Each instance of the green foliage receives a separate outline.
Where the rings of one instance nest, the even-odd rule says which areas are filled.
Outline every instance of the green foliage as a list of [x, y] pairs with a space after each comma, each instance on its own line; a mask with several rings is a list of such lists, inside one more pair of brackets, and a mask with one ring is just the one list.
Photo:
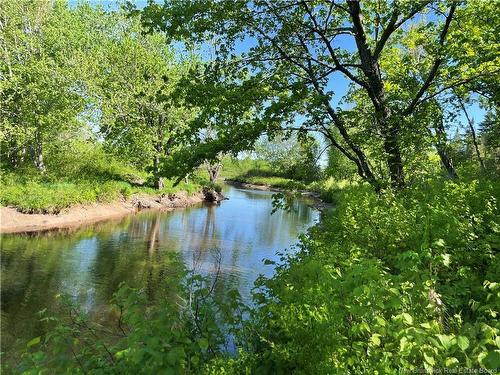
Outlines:
[[332, 177], [337, 180], [353, 179], [356, 177], [356, 173], [355, 166], [351, 163], [336, 149], [331, 147], [328, 151], [328, 155], [327, 164], [324, 173], [327, 177]]
[[224, 178], [229, 180], [233, 180], [241, 178], [243, 176], [251, 177], [252, 176], [271, 177], [275, 175], [275, 173], [272, 169], [268, 162], [260, 159], [253, 159], [248, 157], [244, 158], [237, 158], [227, 157], [223, 159], [223, 167], [221, 173]]
[[209, 181], [204, 184], [204, 187], [209, 189], [212, 190], [216, 191], [217, 193], [221, 193], [222, 191], [222, 185], [211, 181]]
[[45, 148], [59, 140], [74, 137], [80, 130], [85, 128], [80, 115], [85, 109], [89, 100], [88, 95], [84, 95], [85, 87], [83, 83], [88, 77], [89, 50], [85, 51], [87, 39], [85, 35], [86, 20], [96, 14], [90, 7], [85, 6], [79, 7], [79, 12], [73, 12], [63, 3], [19, 1], [20, 2], [1, 2], [0, 7], [0, 15], [3, 19], [0, 41], [2, 47], [0, 97], [1, 104], [0, 139], [2, 150], [1, 160], [13, 168], [30, 163], [34, 165], [41, 171], [45, 171], [44, 156]]
[[[182, 190], [193, 193], [203, 185], [220, 191], [220, 187], [194, 176], [192, 184], [180, 180], [204, 162], [254, 149], [261, 160], [224, 160], [223, 175], [229, 179], [296, 190], [310, 189], [338, 206], [302, 239], [296, 256], [283, 256], [273, 279], [260, 278], [248, 322], [241, 323], [242, 310], [237, 293], [216, 294], [217, 285], [198, 275], [170, 280], [160, 298], [153, 298], [123, 285], [116, 294], [112, 313], [119, 319], [110, 332], [91, 320], [75, 306], [69, 303], [70, 319], [43, 318], [53, 328], [48, 335], [28, 341], [24, 360], [16, 373], [235, 373], [394, 374], [398, 372], [467, 367], [486, 369], [500, 368], [500, 261], [499, 185], [497, 179], [499, 151], [498, 110], [499, 14], [493, 1], [376, 1], [298, 2], [283, 7], [260, 1], [210, 0], [169, 1], [163, 7], [152, 0], [141, 12], [106, 11], [84, 4], [72, 8], [63, 2], [0, 1], [0, 138], [2, 173], [1, 204], [17, 206], [23, 212], [56, 213], [75, 204], [107, 202], [136, 193], [169, 194]], [[456, 126], [457, 111], [447, 93], [472, 103], [478, 93], [488, 114], [481, 127], [479, 147], [472, 133], [448, 142], [445, 127]], [[176, 55], [169, 38], [202, 43], [208, 36], [217, 42], [216, 60], [205, 63]], [[320, 180], [318, 143], [306, 133], [321, 133], [330, 151], [324, 178]], [[263, 133], [287, 138], [293, 144], [278, 149], [258, 142]], [[441, 180], [440, 164], [452, 169], [454, 159], [461, 181]], [[237, 355], [228, 359], [223, 348], [233, 336], [240, 345]], [[161, 176], [175, 177], [158, 192], [151, 187]], [[347, 90], [336, 90], [339, 74], [348, 81]], [[476, 161], [478, 150], [484, 155], [486, 172]], [[281, 206], [290, 206], [289, 196], [281, 195]], [[385, 190], [389, 180], [401, 190]], [[338, 38], [350, 38], [350, 43], [338, 43]], [[245, 39], [256, 43], [237, 45]]]
[[297, 139], [295, 137], [281, 140], [276, 139], [270, 140], [262, 140], [255, 145], [255, 153], [258, 159], [264, 160], [272, 169], [274, 175], [295, 180], [299, 180], [308, 183], [318, 179], [321, 175], [321, 171], [318, 163], [319, 155], [319, 144], [317, 140], [311, 137], [304, 137]]
[[240, 159], [226, 158], [223, 162], [223, 168], [221, 174], [225, 179], [250, 184], [268, 186], [290, 190], [305, 190], [307, 185], [302, 181], [298, 181], [291, 177], [285, 177], [288, 175], [282, 171], [277, 171], [276, 168], [272, 167], [270, 161], [259, 159], [252, 159], [248, 158], [244, 159]]
[[[44, 319], [54, 327], [46, 337], [35, 338], [28, 343], [21, 368], [28, 373], [43, 371], [64, 371], [94, 373], [149, 373], [154, 372], [230, 374], [237, 373], [369, 373], [395, 374], [402, 370], [415, 371], [420, 368], [470, 368], [491, 369], [497, 367], [500, 350], [500, 299], [498, 250], [500, 246], [500, 214], [497, 200], [500, 190], [498, 183], [489, 181], [454, 182], [447, 180], [439, 180], [410, 188], [397, 194], [387, 190], [379, 197], [365, 185], [353, 185], [337, 191], [337, 207], [302, 238], [296, 255], [283, 255], [272, 279], [259, 278], [254, 296], [255, 305], [247, 316], [235, 292], [216, 294], [214, 281], [192, 274], [181, 285], [170, 279], [154, 298], [124, 286], [116, 293], [112, 315], [119, 321], [103, 327], [91, 322], [73, 306], [71, 321]], [[237, 355], [230, 357], [224, 354], [224, 345], [234, 338], [238, 346]], [[242, 315], [250, 317], [244, 323], [241, 319]]]
[[[237, 291], [229, 291], [226, 296], [217, 292], [219, 275], [203, 277], [193, 272], [180, 271], [165, 278], [153, 296], [122, 284], [114, 296], [112, 307], [109, 312], [112, 322], [105, 327], [93, 321], [68, 297], [60, 297], [63, 311], [68, 311], [67, 318], [48, 317], [43, 311], [41, 320], [51, 328], [46, 336], [35, 338], [27, 343], [22, 362], [14, 371], [29, 374], [34, 373], [149, 374], [155, 373], [176, 374], [197, 374], [202, 372], [208, 362], [214, 358], [225, 358], [222, 351], [234, 329], [239, 326], [244, 310]], [[174, 260], [178, 269], [183, 269], [182, 263]]]
[[195, 182], [183, 183], [174, 186], [174, 181], [166, 180], [164, 188], [159, 191], [151, 187], [138, 186], [126, 181], [92, 179], [60, 180], [50, 181], [35, 177], [31, 178], [14, 174], [5, 174], [1, 179], [0, 203], [5, 206], [14, 206], [20, 211], [26, 213], [45, 213], [56, 214], [62, 210], [78, 204], [87, 204], [99, 202], [112, 202], [121, 198], [128, 199], [133, 193], [154, 195], [163, 194], [167, 195], [183, 191], [191, 195], [201, 190], [201, 185]]
[[57, 213], [66, 208], [79, 204], [87, 204], [97, 202], [111, 202], [125, 195], [130, 196], [131, 186], [129, 183], [122, 181], [93, 182], [89, 181], [69, 182], [60, 182], [52, 183], [34, 180], [27, 180], [18, 178], [12, 175], [7, 175], [2, 180], [2, 189], [0, 193], [0, 201], [2, 205], [10, 205], [14, 206], [24, 213]]
[[342, 196], [347, 190], [352, 189], [362, 189], [369, 190], [368, 186], [359, 183], [355, 181], [347, 180], [337, 180], [333, 177], [329, 177], [312, 183], [307, 186], [307, 190], [309, 190], [320, 194], [320, 199], [325, 202], [332, 203], [338, 202], [342, 200]]
[[190, 195], [200, 191], [202, 182], [195, 181], [183, 182], [174, 186], [174, 181], [165, 179], [163, 189], [159, 191], [150, 186], [145, 185], [146, 173], [138, 171], [119, 160], [106, 153], [100, 145], [82, 142], [72, 142], [72, 154], [63, 149], [48, 154], [47, 160], [48, 172], [42, 175], [34, 168], [26, 167], [17, 172], [4, 172], [1, 177], [0, 204], [14, 206], [24, 213], [58, 213], [62, 210], [78, 204], [86, 204], [98, 202], [111, 202], [121, 198], [128, 199], [135, 193], [155, 195], [162, 194], [170, 194], [183, 191]]
[[284, 263], [278, 266], [276, 278], [260, 280], [261, 290], [254, 295], [260, 307], [255, 310], [250, 327], [250, 342], [256, 342], [252, 355], [242, 357], [245, 364], [260, 373], [356, 373], [365, 372], [386, 374], [395, 373], [400, 369], [467, 367], [495, 368], [498, 364], [500, 327], [498, 317], [500, 302], [498, 249], [500, 245], [500, 215], [497, 199], [500, 187], [497, 183], [484, 182], [456, 183], [445, 181], [414, 187], [397, 196], [388, 191], [380, 197], [369, 191], [354, 189], [345, 192], [334, 211], [306, 237], [302, 239], [300, 252], [295, 256], [283, 256]]
[[[445, 97], [454, 90], [480, 93], [490, 105], [498, 101], [498, 41], [497, 32], [499, 19], [491, 2], [473, 1], [462, 2], [450, 1], [383, 1], [297, 2], [283, 7], [260, 1], [210, 1], [190, 0], [181, 3], [167, 2], [162, 6], [151, 2], [140, 12], [142, 22], [151, 32], [162, 30], [172, 39], [197, 43], [210, 40], [218, 41], [213, 60], [194, 70], [185, 90], [187, 97], [202, 108], [192, 126], [199, 130], [211, 121], [221, 139], [210, 143], [193, 142], [197, 149], [191, 156], [182, 155], [183, 167], [171, 173], [184, 173], [204, 155], [212, 156], [221, 151], [235, 153], [252, 148], [263, 132], [272, 137], [283, 132], [318, 133], [352, 165], [355, 172], [378, 191], [389, 183], [401, 187], [406, 184], [406, 174], [412, 172], [416, 161], [434, 148], [446, 152], [446, 141], [439, 126], [444, 111], [457, 112]], [[449, 157], [443, 152], [441, 156], [443, 164], [452, 169]], [[338, 81], [347, 83], [347, 89], [339, 88]], [[242, 39], [256, 42], [241, 44]]]

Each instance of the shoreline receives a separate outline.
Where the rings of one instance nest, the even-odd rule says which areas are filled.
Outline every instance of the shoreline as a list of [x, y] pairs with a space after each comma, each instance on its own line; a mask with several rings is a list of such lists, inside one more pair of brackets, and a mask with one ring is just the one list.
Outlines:
[[[208, 202], [204, 193], [200, 192], [190, 195], [182, 191], [168, 196], [160, 196], [140, 194], [133, 194], [130, 199], [106, 203], [95, 203], [87, 205], [77, 205], [66, 209], [57, 214], [34, 214], [22, 213], [12, 206], [0, 207], [0, 234], [13, 234], [38, 232], [63, 229], [73, 229], [108, 220], [119, 218], [142, 211], [150, 210], [163, 211], [170, 211], [175, 209], [184, 208], [203, 202]], [[269, 185], [252, 184], [234, 180], [223, 180], [227, 184], [238, 188], [264, 191], [285, 192], [289, 190]], [[313, 200], [310, 206], [321, 211], [331, 208], [333, 205], [322, 201], [318, 193], [299, 190], [299, 195]]]
[[[280, 192], [284, 193], [287, 192], [291, 192], [291, 190], [270, 185], [266, 184], [252, 184], [237, 180], [225, 179], [224, 183], [238, 188], [263, 191]], [[295, 190], [303, 197], [309, 198], [314, 202], [310, 206], [320, 211], [323, 211], [328, 209], [333, 208], [334, 204], [325, 202], [320, 198], [320, 194], [312, 191], [304, 190]]]
[[189, 196], [186, 192], [180, 192], [166, 196], [132, 195], [131, 199], [106, 203], [96, 203], [88, 205], [79, 205], [71, 207], [62, 211], [58, 214], [29, 214], [20, 212], [14, 207], [0, 207], [0, 234], [5, 234], [26, 233], [52, 230], [77, 228], [83, 226], [99, 222], [122, 217], [145, 210], [150, 210], [169, 211], [179, 208], [185, 208], [205, 201], [205, 197], [202, 191]]

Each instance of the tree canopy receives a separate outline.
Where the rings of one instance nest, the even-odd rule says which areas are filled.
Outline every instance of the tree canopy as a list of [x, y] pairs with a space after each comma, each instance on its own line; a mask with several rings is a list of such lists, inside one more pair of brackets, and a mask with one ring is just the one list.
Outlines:
[[[415, 153], [428, 148], [414, 148], [416, 144], [433, 145], [439, 149], [444, 164], [449, 163], [446, 147], [428, 129], [437, 127], [422, 119], [436, 116], [433, 108], [445, 106], [439, 100], [452, 89], [479, 92], [498, 81], [498, 39], [493, 26], [499, 22], [493, 5], [485, 2], [429, 1], [399, 1], [391, 2], [369, 1], [287, 1], [276, 4], [268, 1], [194, 1], [151, 3], [140, 13], [144, 24], [152, 30], [163, 30], [170, 38], [199, 43], [210, 41], [216, 45], [216, 56], [202, 76], [195, 78], [214, 89], [214, 75], [224, 76], [224, 98], [232, 104], [224, 106], [224, 111], [233, 111], [231, 124], [220, 125], [220, 132], [230, 137], [245, 128], [246, 138], [257, 138], [261, 133], [287, 129], [319, 132], [350, 161], [354, 163], [360, 176], [379, 190], [389, 181], [394, 186], [403, 186]], [[250, 113], [251, 120], [237, 126], [243, 113]], [[237, 89], [240, 99], [237, 106], [231, 98]], [[348, 88], [337, 87], [342, 80], [347, 81]], [[478, 27], [478, 19], [491, 26]], [[233, 74], [229, 84], [227, 75], [228, 70]], [[218, 93], [217, 104], [223, 103]]]

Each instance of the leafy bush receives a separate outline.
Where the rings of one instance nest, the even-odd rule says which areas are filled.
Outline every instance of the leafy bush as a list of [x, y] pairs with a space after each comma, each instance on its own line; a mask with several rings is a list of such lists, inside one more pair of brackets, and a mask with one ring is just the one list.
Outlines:
[[[144, 291], [121, 285], [114, 297], [111, 311], [112, 323], [107, 325], [105, 329], [77, 307], [70, 297], [61, 297], [61, 306], [68, 313], [61, 315], [68, 318], [57, 318], [44, 315], [42, 321], [50, 327], [48, 335], [35, 338], [28, 342], [21, 364], [13, 369], [3, 366], [6, 372], [21, 373], [63, 373], [154, 374], [158, 373], [175, 374], [197, 374], [202, 372], [209, 361], [216, 357], [224, 358], [223, 351], [228, 344], [228, 338], [235, 333], [231, 328], [237, 327], [244, 310], [237, 291], [231, 291], [225, 295], [217, 293], [220, 277], [203, 277], [193, 272], [178, 271], [165, 278], [152, 296]], [[183, 270], [182, 264], [178, 260], [174, 269]]]
[[204, 183], [204, 187], [209, 189], [212, 190], [216, 191], [217, 193], [221, 193], [222, 191], [222, 185], [219, 184], [211, 181], [208, 181]]
[[114, 156], [107, 153], [99, 143], [92, 143], [76, 140], [68, 144], [61, 145], [48, 153], [47, 160], [48, 177], [56, 181], [63, 179], [70, 180], [99, 180], [104, 181], [115, 180], [119, 180], [133, 183], [145, 179], [145, 174], [136, 170]]
[[333, 176], [325, 179], [312, 182], [312, 183], [307, 186], [307, 189], [316, 192], [320, 194], [320, 198], [325, 202], [333, 203], [339, 201], [344, 193], [351, 189], [365, 189], [369, 190], [369, 186], [361, 185], [356, 181], [348, 180], [345, 179], [341, 180], [336, 180]]
[[247, 342], [254, 343], [253, 349], [237, 360], [238, 366], [250, 367], [254, 373], [396, 373], [401, 369], [409, 370], [458, 367], [497, 368], [500, 360], [500, 323], [498, 319], [500, 295], [498, 251], [500, 247], [500, 232], [498, 202], [498, 184], [473, 182], [457, 183], [446, 181], [411, 189], [399, 195], [387, 192], [381, 197], [362, 189], [353, 189], [343, 194], [335, 211], [303, 238], [298, 255], [282, 258], [285, 262], [278, 266], [276, 278], [259, 280], [261, 289], [255, 296], [258, 306], [248, 327]]

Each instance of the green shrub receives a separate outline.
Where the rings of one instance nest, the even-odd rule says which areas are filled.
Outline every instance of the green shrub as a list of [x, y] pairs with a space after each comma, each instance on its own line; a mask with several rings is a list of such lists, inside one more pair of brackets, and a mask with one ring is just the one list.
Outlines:
[[243, 367], [250, 367], [252, 373], [365, 373], [394, 374], [402, 370], [462, 367], [497, 368], [500, 357], [500, 323], [498, 318], [500, 303], [500, 264], [498, 257], [500, 234], [498, 203], [498, 184], [477, 181], [457, 183], [441, 181], [428, 185], [418, 186], [396, 195], [389, 191], [378, 197], [373, 192], [360, 188], [350, 189], [340, 195], [336, 209], [330, 214], [302, 240], [297, 256], [283, 257], [286, 262], [278, 267], [276, 278], [260, 280], [261, 290], [256, 293], [257, 307], [247, 329], [246, 342], [254, 343], [253, 348], [238, 360]]
[[35, 338], [28, 342], [20, 363], [13, 368], [2, 367], [6, 373], [31, 373], [148, 374], [196, 374], [203, 373], [207, 363], [214, 358], [223, 358], [223, 350], [234, 331], [223, 322], [232, 322], [235, 328], [241, 321], [242, 307], [238, 291], [230, 291], [225, 295], [216, 292], [221, 279], [200, 276], [194, 273], [185, 274], [182, 264], [178, 261], [173, 268], [176, 272], [172, 272], [156, 289], [153, 297], [147, 292], [122, 285], [114, 295], [110, 314], [115, 320], [104, 329], [99, 323], [94, 322], [67, 296], [61, 297], [61, 308], [69, 313], [59, 318], [43, 315], [42, 322], [50, 327], [47, 335]]
[[64, 179], [72, 181], [77, 180], [98, 180], [102, 181], [117, 180], [132, 182], [143, 180], [146, 175], [136, 170], [114, 156], [107, 153], [99, 143], [91, 143], [77, 140], [56, 148], [49, 153], [48, 152], [47, 161], [48, 178], [52, 178], [53, 181], [58, 181]]
[[215, 191], [218, 193], [221, 193], [222, 191], [222, 185], [219, 184], [211, 181], [207, 181], [204, 185], [204, 187]]

